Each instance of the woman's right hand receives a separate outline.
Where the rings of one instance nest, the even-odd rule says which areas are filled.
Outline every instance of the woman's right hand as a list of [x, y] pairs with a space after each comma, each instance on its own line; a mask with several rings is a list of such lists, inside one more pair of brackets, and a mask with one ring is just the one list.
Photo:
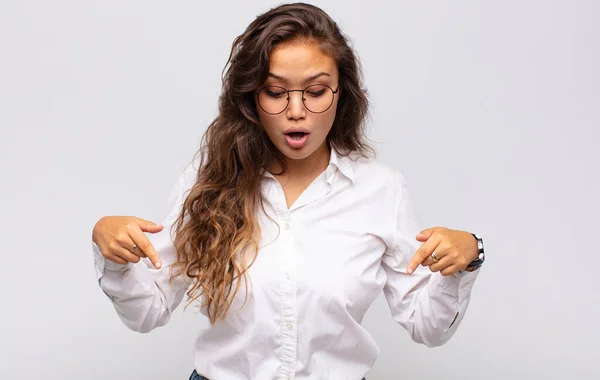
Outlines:
[[[92, 240], [97, 244], [105, 259], [121, 264], [126, 264], [130, 262], [135, 263], [139, 262], [141, 258], [148, 257], [153, 264], [158, 270], [161, 266], [161, 261], [153, 246], [147, 237], [143, 232], [154, 233], [159, 233], [163, 228], [163, 226], [146, 220], [131, 216], [104, 216], [98, 221], [94, 227], [92, 235]], [[135, 245], [137, 247], [132, 253], [131, 250]]]

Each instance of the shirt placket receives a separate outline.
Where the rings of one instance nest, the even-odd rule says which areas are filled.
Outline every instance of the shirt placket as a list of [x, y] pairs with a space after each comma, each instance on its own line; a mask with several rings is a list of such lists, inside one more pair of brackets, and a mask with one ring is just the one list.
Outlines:
[[278, 256], [278, 268], [281, 275], [280, 286], [280, 305], [281, 357], [281, 369], [277, 379], [282, 380], [294, 380], [297, 363], [298, 302], [297, 297], [297, 271], [298, 249], [293, 233], [294, 229], [293, 213], [302, 207], [325, 195], [330, 189], [335, 169], [331, 165], [326, 173], [327, 181], [317, 181], [307, 188], [293, 206], [291, 210], [287, 207], [284, 191], [278, 181], [272, 177], [273, 182], [269, 189], [268, 195], [275, 210], [280, 231], [279, 237], [281, 249]]
[[297, 300], [296, 271], [297, 248], [292, 233], [293, 226], [291, 214], [287, 207], [284, 192], [278, 181], [272, 178], [267, 195], [274, 210], [279, 228], [279, 245], [280, 249], [277, 256], [277, 267], [280, 278], [279, 285], [279, 298], [280, 342], [281, 348], [279, 357], [281, 364], [277, 379], [282, 380], [295, 380], [295, 371], [297, 364], [297, 318], [298, 313]]
[[297, 301], [296, 272], [297, 248], [291, 232], [292, 228], [291, 212], [286, 211], [281, 214], [280, 219], [281, 234], [280, 235], [282, 249], [279, 258], [279, 266], [281, 275], [280, 290], [280, 308], [282, 356], [282, 363], [280, 380], [292, 380], [295, 376], [297, 353], [297, 318], [298, 312]]

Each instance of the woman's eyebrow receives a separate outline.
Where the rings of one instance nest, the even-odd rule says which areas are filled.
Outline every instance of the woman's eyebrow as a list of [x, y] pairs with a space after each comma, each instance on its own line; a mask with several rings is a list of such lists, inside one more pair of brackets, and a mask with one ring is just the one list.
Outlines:
[[[319, 73], [314, 75], [310, 77], [305, 79], [304, 83], [309, 82], [322, 76], [326, 76], [330, 77], [330, 74], [326, 72], [321, 72]], [[279, 75], [269, 72], [268, 76], [278, 80], [287, 81], [285, 78]]]

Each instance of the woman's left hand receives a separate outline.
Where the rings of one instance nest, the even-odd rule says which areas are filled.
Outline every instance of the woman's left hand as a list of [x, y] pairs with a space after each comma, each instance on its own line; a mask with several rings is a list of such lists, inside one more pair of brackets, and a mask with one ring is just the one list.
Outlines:
[[[424, 242], [415, 254], [409, 263], [407, 270], [408, 274], [412, 274], [418, 265], [429, 266], [432, 272], [441, 272], [442, 275], [447, 276], [466, 269], [467, 265], [478, 257], [478, 252], [477, 241], [471, 233], [465, 231], [453, 230], [442, 227], [433, 227], [422, 231], [415, 237], [419, 241]], [[431, 256], [435, 252], [436, 260]]]

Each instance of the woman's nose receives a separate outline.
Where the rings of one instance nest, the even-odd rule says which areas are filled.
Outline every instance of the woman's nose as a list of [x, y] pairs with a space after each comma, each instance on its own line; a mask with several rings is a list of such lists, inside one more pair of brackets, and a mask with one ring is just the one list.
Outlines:
[[289, 93], [290, 98], [287, 113], [288, 118], [295, 119], [305, 118], [306, 110], [303, 101], [303, 92], [294, 92]]

